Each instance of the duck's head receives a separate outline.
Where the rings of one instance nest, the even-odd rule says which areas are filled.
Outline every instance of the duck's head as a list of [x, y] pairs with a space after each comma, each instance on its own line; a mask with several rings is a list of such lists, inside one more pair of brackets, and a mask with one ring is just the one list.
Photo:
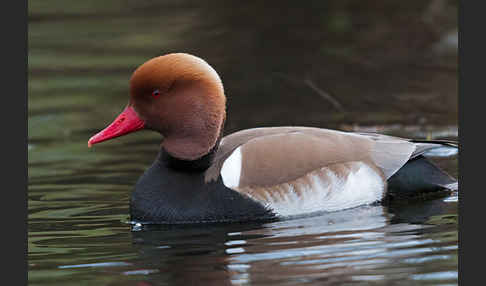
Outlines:
[[181, 160], [193, 160], [204, 156], [215, 146], [222, 131], [225, 117], [225, 108], [226, 102], [222, 83], [217, 73], [210, 65], [200, 58], [188, 54], [176, 53], [150, 59], [135, 70], [130, 80], [130, 98], [128, 104], [122, 113], [107, 127], [89, 139], [88, 146], [133, 132], [144, 129], [155, 130], [163, 135], [162, 148], [171, 155]]

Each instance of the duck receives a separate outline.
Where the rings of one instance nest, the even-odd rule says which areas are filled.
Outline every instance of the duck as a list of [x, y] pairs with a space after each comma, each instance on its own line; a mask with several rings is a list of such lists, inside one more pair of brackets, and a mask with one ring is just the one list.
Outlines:
[[126, 106], [113, 122], [89, 139], [87, 147], [121, 136], [142, 130], [150, 130], [162, 134], [160, 150], [152, 165], [143, 173], [136, 183], [130, 198], [130, 218], [135, 222], [163, 224], [262, 221], [295, 217], [317, 213], [333, 212], [387, 201], [391, 197], [401, 199], [415, 194], [458, 189], [458, 181], [438, 167], [425, 157], [425, 153], [432, 149], [444, 147], [458, 148], [457, 142], [444, 140], [426, 140], [410, 139], [375, 133], [353, 132], [302, 126], [257, 127], [222, 136], [226, 117], [226, 98], [222, 81], [217, 72], [202, 58], [186, 53], [170, 53], [150, 59], [137, 67], [130, 78], [129, 99]]

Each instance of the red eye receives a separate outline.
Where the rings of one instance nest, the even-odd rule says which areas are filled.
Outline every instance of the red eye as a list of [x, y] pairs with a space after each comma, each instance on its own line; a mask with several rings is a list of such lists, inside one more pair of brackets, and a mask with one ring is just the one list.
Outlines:
[[160, 96], [160, 92], [157, 88], [157, 90], [155, 90], [152, 92], [152, 96], [155, 98], [159, 97]]

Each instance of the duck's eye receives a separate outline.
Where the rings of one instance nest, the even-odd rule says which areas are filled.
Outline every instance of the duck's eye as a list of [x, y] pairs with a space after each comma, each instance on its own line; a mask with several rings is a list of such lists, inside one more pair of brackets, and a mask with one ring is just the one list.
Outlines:
[[155, 98], [159, 97], [160, 96], [160, 92], [157, 88], [157, 90], [155, 90], [152, 92], [152, 96]]

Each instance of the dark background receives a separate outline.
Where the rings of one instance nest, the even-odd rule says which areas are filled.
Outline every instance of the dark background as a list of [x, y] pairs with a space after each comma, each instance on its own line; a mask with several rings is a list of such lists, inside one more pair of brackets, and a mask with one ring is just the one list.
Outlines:
[[[170, 52], [188, 52], [206, 59], [218, 72], [223, 80], [228, 101], [228, 131], [257, 126], [288, 125], [305, 125], [351, 129], [350, 125], [380, 125], [401, 124], [422, 126], [457, 125], [458, 108], [457, 1], [434, 0], [392, 1], [209, 1], [108, 1], [38, 1], [29, 3], [29, 116], [58, 108], [44, 101], [80, 94], [76, 100], [62, 103], [74, 109], [84, 107], [90, 112], [99, 113], [100, 107], [90, 107], [90, 102], [107, 100], [110, 104], [98, 118], [106, 121], [120, 111], [128, 96], [128, 79], [135, 68], [150, 58]], [[55, 85], [56, 81], [62, 81], [64, 86], [53, 89], [47, 85]], [[37, 99], [43, 102], [40, 108]]]

